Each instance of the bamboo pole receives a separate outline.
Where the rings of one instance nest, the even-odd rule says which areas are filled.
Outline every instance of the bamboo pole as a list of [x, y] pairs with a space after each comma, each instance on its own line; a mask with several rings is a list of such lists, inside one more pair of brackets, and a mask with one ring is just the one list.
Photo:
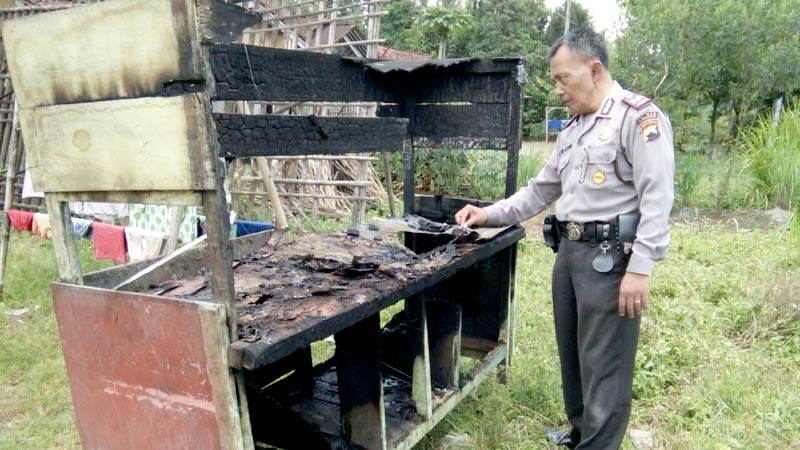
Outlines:
[[[6, 160], [6, 181], [4, 193], [4, 199], [2, 223], [0, 225], [0, 298], [2, 298], [4, 290], [4, 281], [7, 264], [8, 251], [8, 247], [10, 236], [10, 223], [7, 215], [13, 198], [13, 193], [14, 185], [13, 181], [17, 158], [17, 136], [18, 114], [12, 112], [13, 116], [12, 125], [10, 136], [10, 143]], [[14, 104], [14, 110], [17, 110], [17, 104], [15, 99]]]
[[283, 206], [280, 199], [278, 192], [272, 177], [268, 162], [265, 158], [255, 158], [259, 171], [267, 192], [269, 200], [273, 207], [273, 211], [275, 212], [275, 219], [280, 230], [288, 228], [288, 224]]

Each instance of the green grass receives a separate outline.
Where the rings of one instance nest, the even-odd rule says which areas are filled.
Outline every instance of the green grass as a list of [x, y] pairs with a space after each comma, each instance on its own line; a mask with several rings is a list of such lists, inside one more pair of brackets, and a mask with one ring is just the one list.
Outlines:
[[800, 102], [785, 110], [778, 125], [774, 126], [771, 119], [762, 118], [754, 128], [744, 133], [740, 158], [742, 164], [753, 177], [757, 191], [772, 202], [786, 209], [800, 208]]
[[[657, 265], [651, 287], [651, 309], [644, 318], [634, 386], [635, 398], [630, 428], [652, 431], [656, 449], [748, 449], [795, 449], [800, 436], [800, 310], [796, 296], [800, 287], [800, 255], [797, 223], [792, 230], [734, 231], [724, 224], [674, 224], [669, 259]], [[79, 443], [48, 285], [57, 275], [50, 242], [24, 234], [13, 234], [5, 299], [0, 305], [0, 449], [78, 449]], [[444, 434], [468, 434], [472, 449], [552, 449], [542, 436], [543, 427], [565, 426], [561, 404], [560, 381], [551, 314], [549, 278], [554, 255], [534, 237], [521, 246], [517, 274], [517, 316], [515, 357], [507, 386], [489, 379], [418, 446], [423, 450], [441, 449]], [[92, 261], [90, 242], [81, 240], [81, 257], [86, 271], [104, 264]], [[21, 324], [4, 313], [9, 310], [26, 307], [31, 311]], [[627, 439], [623, 449], [634, 448]]]

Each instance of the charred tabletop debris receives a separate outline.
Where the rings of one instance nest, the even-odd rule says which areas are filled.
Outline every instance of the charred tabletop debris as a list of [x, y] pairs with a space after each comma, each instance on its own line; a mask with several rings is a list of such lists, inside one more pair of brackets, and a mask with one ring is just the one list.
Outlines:
[[[337, 233], [307, 235], [291, 244], [274, 247], [268, 245], [234, 262], [233, 268], [240, 341], [269, 347], [287, 340], [301, 346], [325, 337], [347, 322], [358, 319], [369, 311], [376, 311], [434, 284], [458, 269], [449, 267], [455, 262], [475, 253], [480, 249], [502, 248], [519, 239], [522, 233], [512, 233], [505, 243], [502, 238], [482, 243], [481, 233], [463, 233], [460, 228], [414, 216], [407, 216]], [[166, 281], [141, 292], [204, 301], [213, 300], [207, 273], [190, 278]], [[398, 243], [397, 233], [406, 231], [450, 235], [457, 239], [425, 253], [416, 254]]]

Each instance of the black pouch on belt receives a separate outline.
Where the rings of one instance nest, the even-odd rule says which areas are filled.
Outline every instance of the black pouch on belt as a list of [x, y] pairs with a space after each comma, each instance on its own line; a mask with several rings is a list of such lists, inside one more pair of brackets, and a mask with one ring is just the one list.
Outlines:
[[617, 251], [620, 255], [629, 256], [631, 253], [632, 247], [635, 240], [638, 226], [640, 219], [640, 214], [622, 214], [617, 216]]
[[558, 252], [561, 236], [558, 227], [558, 221], [555, 215], [549, 215], [545, 217], [543, 227], [543, 233], [545, 244], [553, 250], [554, 254]]

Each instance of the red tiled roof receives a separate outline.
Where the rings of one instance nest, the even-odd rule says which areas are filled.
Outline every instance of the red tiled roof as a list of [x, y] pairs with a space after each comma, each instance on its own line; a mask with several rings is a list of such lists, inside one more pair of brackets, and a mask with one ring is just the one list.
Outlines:
[[378, 59], [389, 60], [426, 60], [432, 58], [428, 54], [404, 51], [385, 46], [378, 45]]

